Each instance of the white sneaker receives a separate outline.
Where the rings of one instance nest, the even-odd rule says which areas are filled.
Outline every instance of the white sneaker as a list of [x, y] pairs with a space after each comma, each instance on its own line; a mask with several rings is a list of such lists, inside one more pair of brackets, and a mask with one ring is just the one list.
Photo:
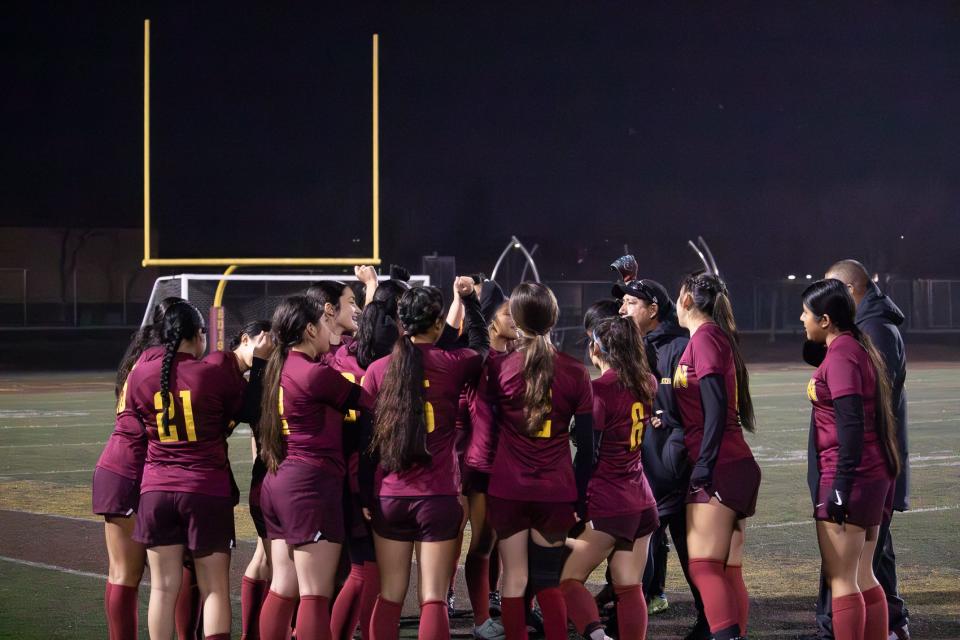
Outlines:
[[479, 626], [474, 627], [473, 632], [473, 637], [482, 640], [505, 640], [505, 630], [502, 623], [493, 618], [489, 618]]

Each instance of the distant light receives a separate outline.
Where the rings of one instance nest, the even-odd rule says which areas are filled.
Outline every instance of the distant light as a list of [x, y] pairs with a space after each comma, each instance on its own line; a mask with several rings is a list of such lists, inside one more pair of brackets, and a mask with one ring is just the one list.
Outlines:
[[905, 237], [904, 235], [900, 235], [900, 239], [902, 240], [906, 238]]
[[787, 279], [792, 281], [796, 279], [796, 275], [792, 274], [791, 274], [787, 276]]
[[812, 275], [810, 274], [806, 274], [805, 277], [805, 279], [810, 280], [812, 279]]
[[513, 248], [517, 249], [521, 248], [521, 244], [518, 242], [513, 245]]
[[872, 279], [874, 283], [878, 283], [879, 281], [879, 274], [875, 273]]

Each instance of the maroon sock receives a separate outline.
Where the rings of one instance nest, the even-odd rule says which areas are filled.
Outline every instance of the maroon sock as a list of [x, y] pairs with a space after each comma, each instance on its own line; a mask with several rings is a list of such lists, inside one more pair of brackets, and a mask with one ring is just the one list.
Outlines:
[[330, 607], [329, 598], [317, 595], [301, 595], [296, 624], [296, 631], [298, 640], [331, 640]]
[[446, 602], [436, 600], [422, 603], [420, 608], [421, 610], [418, 638], [426, 638], [438, 640], [450, 640], [449, 620]]
[[858, 592], [832, 599], [832, 613], [833, 627], [835, 640], [864, 640], [866, 614], [865, 603], [862, 593]]
[[489, 581], [489, 559], [479, 555], [468, 553], [465, 562], [465, 579], [474, 619], [474, 625], [478, 626], [490, 618], [489, 603], [490, 586]]
[[185, 566], [182, 571], [182, 580], [175, 607], [175, 626], [178, 640], [195, 640], [199, 628], [200, 612], [200, 596], [194, 571]]
[[526, 622], [527, 605], [524, 597], [503, 597], [501, 600], [502, 616], [502, 620], [505, 630], [506, 640], [527, 640], [528, 636]]
[[241, 586], [241, 640], [259, 640], [259, 620], [260, 610], [269, 584], [263, 580], [256, 580], [243, 575]]
[[591, 632], [601, 626], [599, 612], [594, 598], [580, 581], [572, 579], [562, 581], [559, 588], [565, 601], [567, 616], [581, 635], [589, 636]]
[[882, 586], [878, 585], [862, 593], [865, 609], [864, 640], [881, 640], [888, 637], [889, 626], [886, 596]]
[[110, 640], [136, 640], [138, 632], [138, 587], [130, 587], [116, 584], [112, 585], [108, 584], [106, 595], [106, 607]]
[[490, 589], [494, 591], [498, 589], [501, 568], [500, 563], [500, 559], [497, 547], [495, 545], [489, 557], [489, 581]]
[[370, 624], [374, 607], [380, 590], [380, 579], [377, 562], [365, 562], [363, 566], [364, 580], [360, 598], [359, 619], [362, 640], [369, 640], [370, 636]]
[[360, 615], [360, 599], [364, 583], [363, 565], [353, 564], [349, 574], [343, 586], [337, 596], [332, 609], [330, 626], [332, 637], [341, 640], [348, 640], [353, 637]]
[[617, 599], [616, 609], [617, 613], [619, 636], [620, 640], [644, 640], [646, 636], [648, 617], [647, 607], [644, 594], [640, 584], [623, 586], [613, 586]]
[[270, 589], [261, 609], [259, 623], [259, 634], [261, 640], [286, 640], [289, 635], [293, 613], [297, 601], [296, 598], [285, 598]]
[[739, 635], [739, 611], [735, 594], [728, 584], [725, 573], [724, 561], [705, 558], [690, 558], [688, 568], [691, 578], [703, 598], [704, 610], [712, 633], [720, 640], [725, 640]]
[[563, 595], [558, 587], [549, 587], [537, 591], [536, 596], [543, 615], [544, 625], [544, 635], [547, 640], [564, 640], [568, 639], [567, 628], [567, 610]]
[[370, 634], [371, 640], [396, 640], [399, 636], [399, 625], [402, 609], [402, 604], [384, 599], [382, 596], [378, 596], [372, 614], [370, 625]]
[[746, 636], [749, 616], [749, 595], [742, 576], [742, 567], [738, 565], [726, 565], [725, 574], [728, 584], [735, 596], [738, 610], [738, 622], [741, 636]]

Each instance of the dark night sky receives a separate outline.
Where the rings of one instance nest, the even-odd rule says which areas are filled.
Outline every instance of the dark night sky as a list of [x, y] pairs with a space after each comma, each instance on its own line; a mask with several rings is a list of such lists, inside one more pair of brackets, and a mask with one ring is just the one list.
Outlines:
[[726, 273], [747, 276], [819, 271], [834, 258], [857, 255], [877, 268], [909, 275], [960, 275], [955, 245], [960, 225], [960, 13], [956, 3], [829, 3], [669, 4], [645, 7], [595, 3], [547, 3], [517, 8], [508, 3], [354, 5], [343, 14], [311, 5], [296, 9], [238, 8], [238, 4], [128, 3], [113, 9], [23, 7], [1, 17], [3, 156], [0, 209], [3, 225], [140, 226], [142, 18], [153, 19], [153, 203], [162, 255], [328, 255], [370, 250], [350, 238], [369, 238], [369, 36], [381, 33], [382, 238], [384, 258], [417, 266], [423, 253], [454, 254], [464, 267], [488, 269], [511, 233], [540, 244], [545, 276], [604, 278], [606, 265], [627, 243], [651, 273], [668, 280], [691, 263], [685, 240], [699, 233], [708, 238]]

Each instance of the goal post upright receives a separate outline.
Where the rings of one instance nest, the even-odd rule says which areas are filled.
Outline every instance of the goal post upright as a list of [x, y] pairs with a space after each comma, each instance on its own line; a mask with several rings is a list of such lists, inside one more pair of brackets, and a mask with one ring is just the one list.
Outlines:
[[142, 267], [226, 267], [250, 266], [273, 267], [328, 266], [351, 266], [360, 264], [381, 265], [379, 224], [380, 216], [379, 124], [379, 34], [372, 34], [372, 215], [372, 255], [365, 257], [277, 257], [255, 258], [244, 257], [210, 258], [161, 258], [152, 256], [151, 243], [151, 214], [150, 119], [150, 55], [151, 51], [150, 28], [150, 19], [144, 19], [143, 116], [143, 206], [144, 240]]

